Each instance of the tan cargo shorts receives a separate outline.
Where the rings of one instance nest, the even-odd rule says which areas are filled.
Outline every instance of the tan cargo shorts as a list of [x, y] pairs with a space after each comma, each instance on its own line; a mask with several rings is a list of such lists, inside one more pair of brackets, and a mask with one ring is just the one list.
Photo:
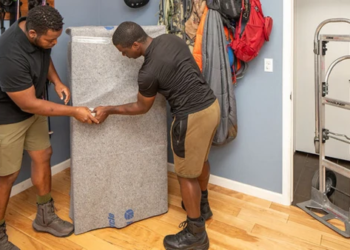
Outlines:
[[20, 170], [22, 163], [23, 154], [23, 150], [33, 151], [37, 151], [46, 149], [51, 146], [48, 131], [48, 126], [47, 117], [37, 115], [33, 115], [33, 116], [21, 122], [12, 124], [0, 125], [0, 176], [6, 176], [14, 173]]
[[174, 118], [171, 128], [171, 147], [173, 152], [174, 158], [175, 171], [178, 176], [185, 178], [196, 178], [201, 175], [203, 166], [208, 157], [213, 139], [220, 122], [220, 107], [217, 99], [211, 106], [201, 111], [191, 114], [184, 118]]

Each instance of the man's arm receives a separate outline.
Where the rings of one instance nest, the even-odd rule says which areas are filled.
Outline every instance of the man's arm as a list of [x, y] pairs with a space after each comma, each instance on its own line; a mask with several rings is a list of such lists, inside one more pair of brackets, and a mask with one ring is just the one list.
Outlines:
[[22, 91], [12, 92], [7, 92], [7, 95], [15, 102], [17, 106], [21, 108], [24, 112], [46, 116], [71, 116], [82, 122], [91, 124], [92, 122], [99, 123], [97, 119], [92, 115], [90, 110], [86, 107], [74, 107], [57, 104], [49, 101], [43, 100], [36, 98], [35, 93], [35, 89], [33, 85], [31, 87]]
[[156, 97], [157, 96], [150, 97], [146, 97], [138, 93], [137, 102], [116, 106], [107, 106], [107, 110], [108, 114], [130, 115], [137, 115], [144, 114], [148, 112], [152, 106]]
[[96, 114], [96, 118], [102, 123], [108, 116], [112, 114], [127, 115], [137, 115], [144, 114], [148, 112], [152, 106], [156, 97], [157, 96], [150, 97], [146, 97], [139, 93], [138, 92], [137, 102], [116, 106], [103, 106], [95, 108], [93, 112], [97, 113]]
[[48, 74], [48, 78], [50, 82], [52, 82], [55, 86], [55, 90], [62, 101], [63, 99], [63, 94], [61, 93], [64, 93], [66, 97], [64, 101], [65, 105], [66, 104], [69, 102], [70, 98], [70, 91], [61, 81], [58, 75], [51, 58], [50, 57], [50, 62]]

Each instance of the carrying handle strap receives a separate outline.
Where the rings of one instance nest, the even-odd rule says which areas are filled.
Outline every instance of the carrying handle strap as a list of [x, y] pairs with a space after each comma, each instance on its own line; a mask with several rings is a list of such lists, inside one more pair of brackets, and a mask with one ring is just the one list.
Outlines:
[[258, 15], [262, 22], [265, 24], [265, 17], [262, 10], [261, 5], [259, 10], [258, 6], [254, 6], [254, 10], [255, 8], [258, 13]]
[[239, 21], [238, 26], [236, 29], [236, 34], [235, 39], [239, 39], [239, 37], [241, 34], [241, 26], [243, 17], [243, 13], [245, 9], [245, 0], [242, 0], [242, 5], [241, 10], [240, 17]]

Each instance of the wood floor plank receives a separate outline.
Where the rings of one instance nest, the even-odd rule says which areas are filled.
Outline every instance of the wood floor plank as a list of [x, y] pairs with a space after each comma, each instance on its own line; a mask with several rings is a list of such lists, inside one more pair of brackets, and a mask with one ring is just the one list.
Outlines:
[[87, 233], [79, 235], [74, 235], [74, 234], [68, 238], [71, 242], [80, 246], [87, 250], [94, 250], [98, 249], [109, 250], [113, 250], [118, 249], [122, 250], [124, 248], [117, 248], [117, 246], [112, 243], [107, 241], [102, 237], [98, 237], [90, 233]]
[[22, 193], [19, 194], [14, 196], [10, 199], [8, 206], [8, 208], [10, 208], [27, 217], [29, 217], [31, 216], [37, 212], [37, 207], [35, 203], [29, 203], [25, 202], [23, 198], [21, 197]]
[[243, 220], [249, 221], [255, 223], [265, 223], [272, 224], [281, 223], [286, 224], [288, 220], [289, 215], [284, 213], [283, 213], [273, 210], [265, 208], [253, 206], [249, 206], [251, 207], [242, 208], [237, 216], [237, 217], [242, 219]]
[[211, 239], [211, 243], [215, 245], [216, 249], [224, 249], [257, 250], [255, 249], [264, 250], [294, 250], [296, 249], [294, 244], [291, 244], [287, 242], [277, 242], [270, 239], [257, 237], [247, 234], [247, 237], [234, 237], [235, 233], [230, 233], [230, 230], [223, 230], [219, 231], [215, 229], [213, 230], [209, 228], [208, 231], [209, 238]]
[[327, 235], [323, 235], [322, 237], [321, 244], [323, 246], [329, 248], [327, 249], [342, 250], [349, 250], [350, 248], [350, 239], [337, 237]]
[[244, 241], [253, 242], [254, 242], [258, 240], [258, 238], [250, 234], [250, 233], [243, 229], [236, 227], [230, 225], [226, 223], [214, 220], [207, 228], [211, 230], [235, 239], [240, 239]]
[[313, 229], [301, 224], [290, 221], [288, 221], [286, 227], [278, 227], [278, 231], [279, 230], [303, 240], [306, 240], [314, 244], [320, 244], [322, 235], [322, 232], [318, 231], [317, 229]]
[[299, 208], [294, 206], [286, 206], [279, 204], [275, 203], [271, 203], [270, 209], [278, 211], [289, 215], [292, 216], [292, 215], [296, 217], [302, 218], [306, 218], [307, 219], [311, 217], [305, 212]]
[[295, 249], [302, 249], [319, 250], [323, 250], [328, 249], [317, 244], [313, 244], [307, 241], [308, 240], [303, 240], [297, 237], [293, 236], [293, 234], [288, 234], [288, 232], [283, 232], [279, 230], [272, 227], [268, 227], [257, 224], [256, 224], [253, 229], [251, 233], [255, 236], [261, 238], [266, 238], [275, 240], [276, 242], [285, 243], [286, 243], [294, 245]]
[[255, 204], [260, 206], [263, 207], [269, 208], [271, 206], [272, 202], [258, 198], [254, 197], [241, 193], [231, 190], [221, 187], [214, 185], [208, 190], [211, 190], [208, 192], [212, 193], [210, 191], [214, 191], [218, 193], [224, 194], [241, 200], [247, 202]]
[[[140, 250], [147, 249], [151, 249], [151, 247], [153, 244], [159, 246], [160, 242], [155, 241], [157, 242], [152, 241], [152, 244], [152, 245], [145, 244], [143, 242], [145, 239], [139, 237], [137, 238], [133, 237], [130, 235], [125, 233], [125, 232], [127, 228], [122, 229], [109, 228], [105, 229], [97, 230], [91, 232], [93, 235], [104, 240], [105, 241], [110, 243], [118, 249], [123, 249], [128, 250], [135, 249]], [[128, 226], [128, 230], [135, 230], [139, 232], [141, 226], [136, 224]], [[160, 235], [159, 238], [161, 238]]]
[[21, 249], [30, 250], [48, 250], [52, 249], [49, 245], [45, 245], [40, 242], [36, 239], [32, 237], [27, 235], [11, 226], [7, 225], [7, 232], [9, 236], [9, 240], [19, 248]]

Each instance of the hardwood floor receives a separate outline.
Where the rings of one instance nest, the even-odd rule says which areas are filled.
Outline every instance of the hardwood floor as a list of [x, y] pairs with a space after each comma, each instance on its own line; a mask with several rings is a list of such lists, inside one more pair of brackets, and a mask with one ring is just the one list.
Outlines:
[[[210, 204], [214, 214], [213, 218], [207, 221], [207, 230], [210, 240], [210, 249], [246, 250], [253, 249], [279, 250], [312, 249], [350, 249], [350, 239], [344, 238], [314, 219], [298, 208], [293, 206], [288, 207], [249, 196], [213, 185], [209, 186], [209, 196]], [[173, 173], [169, 173], [169, 212], [163, 215], [135, 223], [123, 229], [114, 229], [110, 228], [97, 230], [80, 235], [72, 235], [66, 238], [57, 238], [47, 234], [37, 233], [33, 230], [31, 225], [36, 213], [35, 196], [35, 189], [31, 188], [11, 198], [8, 207], [6, 217], [9, 239], [23, 250], [54, 249], [68, 250], [73, 249], [98, 250], [120, 249], [124, 250], [129, 249], [152, 250], [163, 249], [162, 242], [165, 235], [179, 232], [178, 226], [187, 216], [181, 208], [181, 200], [179, 186], [176, 177]], [[70, 168], [53, 177], [53, 187], [52, 194], [55, 200], [58, 216], [69, 221], [69, 206]]]

